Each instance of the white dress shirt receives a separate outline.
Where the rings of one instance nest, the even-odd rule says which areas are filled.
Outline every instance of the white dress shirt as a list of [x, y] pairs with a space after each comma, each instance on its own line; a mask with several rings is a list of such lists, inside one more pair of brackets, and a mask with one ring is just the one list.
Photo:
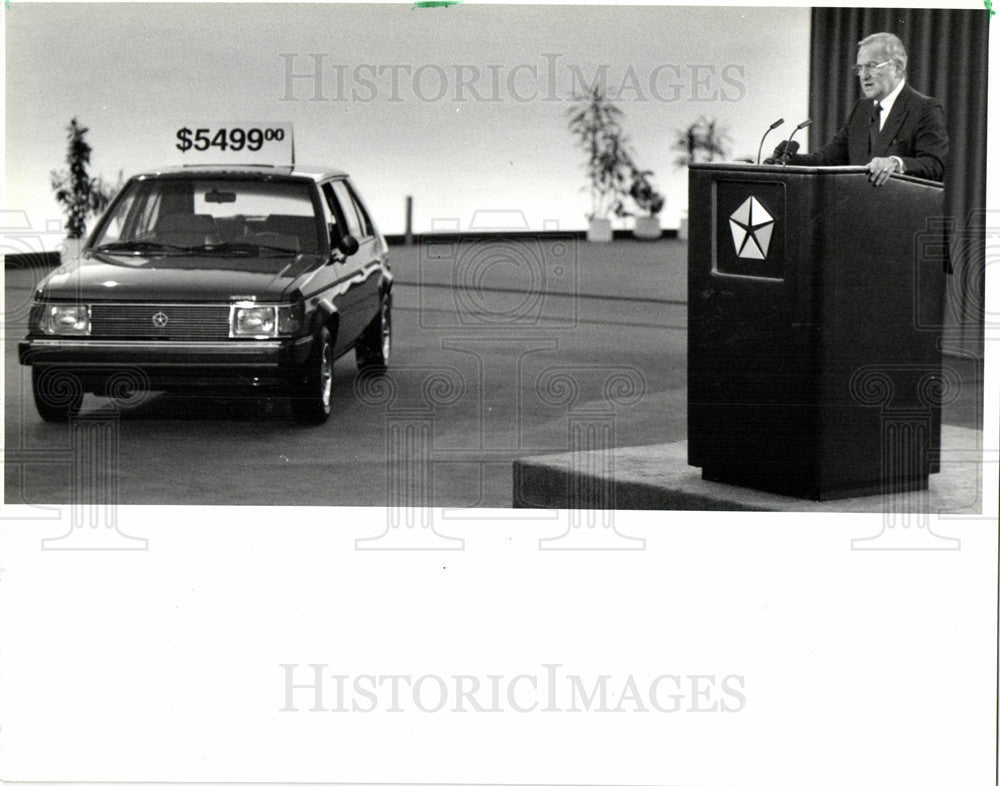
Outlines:
[[[885, 98], [878, 102], [881, 106], [881, 110], [879, 120], [879, 130], [882, 130], [894, 104], [905, 83], [905, 79], [901, 79], [897, 85]], [[889, 156], [896, 164], [898, 173], [905, 173], [905, 167], [902, 160], [899, 156]]]

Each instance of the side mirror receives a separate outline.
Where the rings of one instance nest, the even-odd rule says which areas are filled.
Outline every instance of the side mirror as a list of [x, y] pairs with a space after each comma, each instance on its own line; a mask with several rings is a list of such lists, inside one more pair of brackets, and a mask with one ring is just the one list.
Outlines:
[[357, 252], [359, 248], [359, 241], [353, 236], [348, 234], [343, 236], [337, 244], [337, 248], [347, 257], [351, 256]]

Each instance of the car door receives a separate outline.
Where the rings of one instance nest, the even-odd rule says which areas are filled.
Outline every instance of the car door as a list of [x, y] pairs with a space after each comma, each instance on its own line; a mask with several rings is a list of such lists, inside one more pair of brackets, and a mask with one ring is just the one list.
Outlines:
[[[330, 264], [334, 279], [330, 297], [339, 315], [339, 325], [334, 348], [335, 354], [340, 354], [350, 348], [366, 325], [362, 309], [364, 276], [364, 259], [359, 252], [346, 257], [336, 246], [335, 238], [332, 238], [334, 260]], [[346, 211], [334, 187], [338, 181], [328, 181], [321, 186], [325, 208], [332, 212], [334, 233], [354, 235], [359, 229], [356, 213]]]
[[359, 279], [355, 287], [354, 304], [358, 311], [358, 335], [378, 314], [379, 306], [383, 248], [365, 209], [355, 198], [348, 183], [342, 179], [330, 184], [345, 215], [345, 219], [350, 232], [358, 241], [360, 247], [354, 256], [359, 274]]

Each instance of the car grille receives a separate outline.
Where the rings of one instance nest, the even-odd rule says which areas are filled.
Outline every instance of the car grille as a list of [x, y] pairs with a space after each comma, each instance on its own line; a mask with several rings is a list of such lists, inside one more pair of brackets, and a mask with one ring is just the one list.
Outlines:
[[153, 338], [199, 340], [225, 339], [229, 337], [230, 306], [221, 305], [194, 306], [190, 305], [130, 304], [95, 304], [91, 308], [91, 336], [106, 338]]

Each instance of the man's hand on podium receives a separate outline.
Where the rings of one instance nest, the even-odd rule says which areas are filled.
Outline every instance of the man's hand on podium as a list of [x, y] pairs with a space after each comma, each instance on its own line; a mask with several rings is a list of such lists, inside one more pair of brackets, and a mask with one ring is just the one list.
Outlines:
[[876, 186], [880, 186], [887, 180], [891, 174], [901, 172], [902, 168], [898, 159], [893, 157], [875, 157], [865, 166], [869, 172], [869, 181]]
[[787, 140], [783, 140], [777, 146], [771, 156], [765, 159], [763, 163], [768, 165], [781, 164], [787, 163], [788, 157], [795, 154], [799, 148], [799, 142], [793, 141], [789, 144]]

